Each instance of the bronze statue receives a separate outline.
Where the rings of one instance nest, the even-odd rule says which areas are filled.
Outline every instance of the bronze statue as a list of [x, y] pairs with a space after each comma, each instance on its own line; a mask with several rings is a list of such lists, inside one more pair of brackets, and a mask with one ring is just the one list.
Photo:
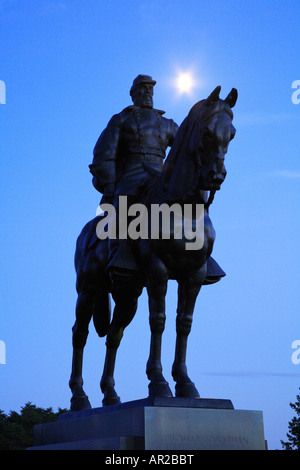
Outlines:
[[[118, 251], [126, 258], [126, 248], [123, 252], [118, 239], [115, 253], [107, 239], [100, 240], [95, 234], [98, 223], [105, 218], [105, 213], [87, 223], [77, 240], [75, 259], [78, 297], [76, 307], [76, 319], [73, 329], [73, 358], [71, 378], [69, 384], [72, 391], [71, 410], [78, 410], [91, 407], [83, 389], [82, 370], [83, 350], [87, 339], [89, 323], [92, 317], [99, 337], [106, 336], [106, 355], [100, 390], [104, 393], [103, 405], [119, 404], [120, 400], [115, 390], [114, 371], [117, 350], [125, 329], [136, 313], [138, 297], [146, 286], [149, 298], [151, 341], [147, 370], [150, 396], [172, 396], [171, 390], [162, 373], [161, 356], [161, 343], [165, 320], [165, 298], [168, 279], [175, 279], [178, 283], [178, 303], [176, 325], [177, 338], [172, 374], [176, 383], [175, 392], [177, 397], [198, 398], [199, 394], [195, 385], [188, 376], [185, 361], [188, 335], [190, 331], [195, 301], [202, 285], [216, 282], [225, 274], [211, 257], [215, 234], [208, 212], [215, 193], [219, 189], [226, 176], [224, 160], [230, 140], [234, 137], [235, 130], [232, 124], [233, 115], [231, 109], [237, 101], [237, 91], [233, 88], [225, 100], [219, 99], [220, 87], [216, 88], [207, 99], [195, 104], [174, 137], [176, 124], [166, 119], [161, 125], [153, 124], [153, 138], [150, 127], [146, 131], [147, 152], [141, 153], [143, 121], [138, 125], [133, 113], [140, 104], [136, 95], [143, 96], [143, 110], [152, 111], [152, 96], [151, 87], [155, 82], [147, 75], [144, 93], [134, 95], [134, 109], [124, 111], [112, 119], [120, 124], [119, 129], [124, 130], [124, 121], [128, 121], [134, 134], [132, 142], [126, 133], [118, 145], [123, 150], [119, 168], [110, 162], [116, 162], [117, 153], [106, 153], [106, 165], [99, 166], [97, 148], [106, 139], [105, 130], [96, 145], [91, 170], [94, 176], [93, 185], [104, 194], [104, 199], [109, 200], [118, 208], [117, 196], [124, 195], [133, 197], [149, 209], [155, 204], [176, 204], [180, 207], [188, 203], [195, 209], [200, 205], [204, 206], [203, 245], [197, 251], [186, 250], [186, 238], [174, 237], [174, 227], [169, 239], [145, 237], [135, 240], [125, 240], [134, 262], [116, 266], [111, 262]], [[152, 173], [144, 166], [147, 156], [154, 156]], [[127, 167], [126, 156], [136, 169], [137, 178], [135, 186], [134, 171]], [[166, 160], [163, 164], [164, 151], [169, 144], [173, 144]], [[111, 321], [110, 293], [116, 303]], [[113, 266], [114, 276], [107, 268]], [[162, 152], [159, 156], [149, 151]], [[132, 151], [136, 145], [136, 155]], [[141, 80], [140, 75], [134, 84]]]
[[[172, 145], [178, 128], [177, 124], [172, 120], [163, 117], [164, 111], [153, 109], [153, 90], [156, 83], [149, 75], [138, 75], [133, 82], [130, 92], [134, 106], [129, 106], [120, 113], [113, 116], [95, 144], [93, 162], [90, 166], [90, 170], [93, 175], [93, 186], [103, 194], [102, 203], [107, 202], [113, 203], [118, 214], [119, 208], [119, 196], [126, 195], [131, 205], [139, 200], [143, 191], [155, 174], [162, 171], [163, 161], [166, 155], [166, 149]], [[126, 242], [120, 242], [117, 238], [109, 241], [109, 268], [113, 278], [118, 275], [120, 269], [136, 269], [136, 263]], [[96, 241], [96, 235], [92, 241]]]

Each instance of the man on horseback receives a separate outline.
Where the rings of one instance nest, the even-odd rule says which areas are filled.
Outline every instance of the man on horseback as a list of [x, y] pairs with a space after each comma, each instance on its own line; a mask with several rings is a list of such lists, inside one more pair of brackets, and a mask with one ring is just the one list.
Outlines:
[[[172, 146], [178, 126], [173, 120], [163, 117], [164, 112], [153, 108], [153, 91], [156, 81], [147, 75], [138, 75], [134, 80], [130, 92], [133, 104], [111, 118], [106, 128], [100, 136], [95, 146], [93, 162], [89, 167], [93, 177], [93, 185], [103, 196], [100, 203], [110, 203], [114, 205], [118, 218], [119, 196], [127, 196], [127, 202], [128, 206], [139, 201], [143, 191], [152, 178], [162, 171], [163, 161], [166, 155], [166, 148]], [[136, 270], [136, 265], [127, 240], [109, 240], [109, 272], [118, 272], [125, 270]], [[96, 242], [96, 234], [92, 242]]]
[[[213, 199], [206, 192], [213, 193], [219, 189], [225, 178], [226, 173], [224, 161], [228, 146], [236, 132], [232, 124], [233, 114], [231, 110], [237, 99], [237, 90], [233, 89], [224, 101], [219, 98], [220, 87], [216, 88], [207, 99], [199, 101], [191, 110], [177, 132], [177, 125], [171, 120], [163, 118], [161, 111], [153, 109], [153, 87], [156, 83], [151, 77], [139, 75], [133, 82], [131, 93], [134, 104], [113, 117], [97, 141], [94, 151], [94, 160], [90, 167], [95, 188], [103, 194], [102, 202], [112, 202], [117, 210], [120, 196], [131, 198], [129, 204], [138, 201], [145, 187], [148, 199], [147, 204], [169, 203], [176, 199], [182, 204], [190, 200], [197, 214], [197, 203], [206, 206], [204, 218], [204, 245], [192, 252], [185, 247], [186, 238], [153, 239], [140, 237], [133, 246], [139, 257], [139, 271], [135, 263], [134, 256], [126, 257], [126, 246], [131, 252], [129, 244], [124, 247], [121, 243], [128, 240], [111, 240], [102, 242], [97, 238], [96, 227], [103, 216], [96, 217], [85, 225], [77, 239], [75, 257], [77, 301], [76, 306], [76, 320], [72, 330], [73, 358], [69, 385], [72, 391], [71, 406], [72, 411], [90, 408], [90, 404], [84, 391], [82, 374], [83, 354], [91, 317], [99, 337], [106, 336], [106, 356], [100, 385], [104, 396], [103, 405], [113, 405], [121, 402], [115, 390], [114, 371], [117, 351], [125, 329], [132, 321], [136, 313], [138, 299], [145, 286], [149, 297], [149, 320], [151, 332], [150, 352], [146, 370], [149, 381], [149, 395], [153, 397], [171, 397], [172, 393], [162, 373], [161, 354], [161, 344], [165, 321], [165, 299], [168, 281], [173, 278], [178, 284], [178, 302], [176, 322], [176, 347], [172, 372], [177, 397], [199, 398], [199, 392], [187, 374], [186, 359], [187, 340], [191, 327], [196, 298], [202, 285], [218, 282], [225, 274], [211, 256], [215, 237], [215, 232], [207, 210]], [[173, 145], [167, 159], [167, 171], [163, 164], [166, 148]], [[110, 294], [115, 302], [112, 320], [110, 305]], [[167, 179], [165, 173], [172, 168]], [[107, 266], [111, 270], [108, 277]], [[109, 211], [108, 206], [102, 210]]]

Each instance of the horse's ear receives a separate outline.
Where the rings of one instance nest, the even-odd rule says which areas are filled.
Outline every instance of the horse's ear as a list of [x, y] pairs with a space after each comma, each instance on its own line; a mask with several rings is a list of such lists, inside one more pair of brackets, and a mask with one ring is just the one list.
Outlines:
[[232, 88], [231, 92], [228, 95], [224, 101], [232, 108], [235, 106], [238, 96], [238, 94], [237, 89], [233, 88]]
[[214, 90], [208, 97], [206, 100], [207, 102], [207, 104], [215, 102], [219, 100], [219, 95], [221, 88], [221, 86], [217, 86]]

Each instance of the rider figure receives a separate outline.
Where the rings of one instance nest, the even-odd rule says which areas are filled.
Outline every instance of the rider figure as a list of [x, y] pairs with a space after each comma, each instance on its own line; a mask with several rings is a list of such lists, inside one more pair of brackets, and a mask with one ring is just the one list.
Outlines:
[[[153, 108], [153, 92], [156, 82], [149, 75], [138, 75], [134, 80], [130, 92], [133, 104], [111, 118], [106, 128], [101, 134], [95, 146], [93, 162], [89, 167], [93, 177], [93, 184], [96, 189], [103, 194], [101, 203], [113, 203], [117, 212], [119, 196], [127, 196], [128, 206], [138, 201], [144, 189], [154, 176], [162, 171], [163, 161], [166, 155], [166, 148], [172, 146], [178, 126], [173, 120], [163, 117], [164, 112]], [[109, 269], [135, 269], [135, 263], [133, 257], [128, 254], [128, 244], [116, 240], [109, 240]]]

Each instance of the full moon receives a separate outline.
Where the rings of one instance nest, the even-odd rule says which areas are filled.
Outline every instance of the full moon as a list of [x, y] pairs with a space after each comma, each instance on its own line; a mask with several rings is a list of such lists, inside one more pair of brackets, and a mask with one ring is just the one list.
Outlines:
[[195, 84], [194, 80], [191, 74], [192, 73], [185, 72], [187, 73], [180, 73], [177, 78], [176, 81], [176, 86], [177, 88], [180, 93], [191, 93], [192, 90]]

